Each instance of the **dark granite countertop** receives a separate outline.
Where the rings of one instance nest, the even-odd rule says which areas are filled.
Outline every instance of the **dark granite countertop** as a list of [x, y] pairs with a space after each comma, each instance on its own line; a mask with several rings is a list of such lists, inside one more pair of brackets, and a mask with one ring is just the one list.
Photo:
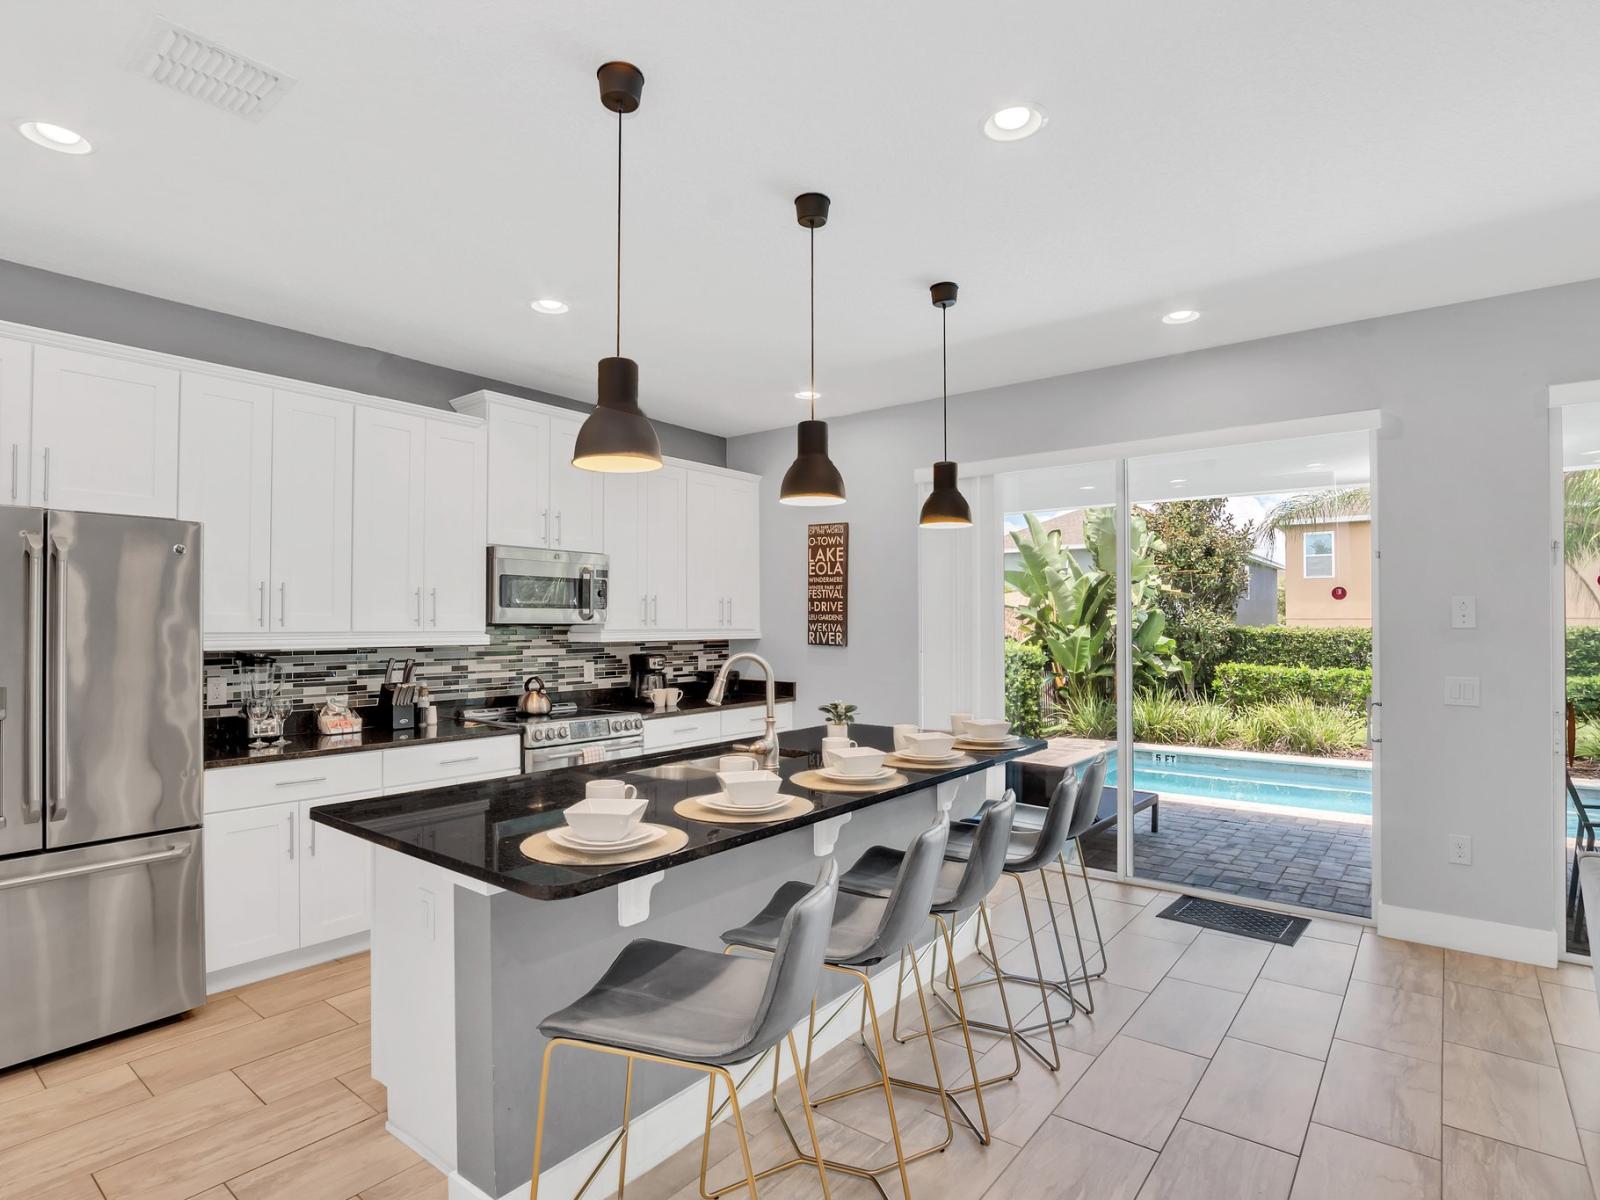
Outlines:
[[[618, 698], [610, 699], [593, 706], [604, 711], [623, 712], [643, 716], [646, 720], [694, 715], [710, 711], [718, 711], [718, 706], [710, 705], [703, 697], [697, 698], [684, 697], [676, 707], [659, 711], [651, 705], [637, 702], [627, 693]], [[727, 696], [720, 708], [725, 709], [765, 705], [764, 684], [741, 682], [738, 691]], [[794, 703], [794, 684], [778, 681], [776, 703]]]
[[[688, 781], [659, 779], [634, 775], [640, 768], [707, 757], [722, 752], [729, 743], [688, 748], [612, 763], [317, 806], [311, 819], [371, 842], [534, 899], [563, 899], [610, 887], [626, 880], [687, 863], [978, 772], [1043, 748], [1044, 743], [1025, 738], [1017, 747], [997, 753], [974, 753], [972, 765], [937, 771], [905, 771], [908, 783], [871, 792], [847, 793], [814, 791], [786, 783], [784, 791], [810, 799], [816, 807], [805, 816], [760, 824], [717, 825], [682, 819], [672, 809], [683, 798], [717, 791], [714, 776]], [[563, 825], [562, 810], [583, 797], [588, 779], [630, 777], [649, 801], [644, 820], [685, 830], [690, 840], [680, 851], [639, 863], [586, 867], [536, 863], [521, 855], [520, 844], [528, 835]], [[818, 726], [783, 733], [781, 773], [786, 780], [814, 765], [825, 728]], [[887, 749], [892, 746], [892, 727], [856, 724], [850, 733], [861, 744]]]

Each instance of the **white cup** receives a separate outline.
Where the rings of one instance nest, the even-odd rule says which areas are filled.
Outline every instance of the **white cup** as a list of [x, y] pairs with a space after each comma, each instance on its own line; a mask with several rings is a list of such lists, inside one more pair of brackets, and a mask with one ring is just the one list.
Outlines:
[[753, 755], [745, 754], [722, 755], [718, 760], [718, 774], [758, 770], [759, 766], [757, 760]]
[[909, 742], [910, 737], [920, 732], [919, 726], [915, 724], [898, 724], [893, 726], [893, 741], [895, 749], [899, 751], [906, 749]]
[[599, 779], [586, 782], [586, 796], [593, 798], [610, 797], [615, 798], [632, 799], [638, 796], [637, 786], [619, 780], [609, 779]]
[[825, 737], [821, 743], [823, 762], [826, 767], [836, 767], [838, 751], [857, 747], [857, 742], [847, 737]]
[[652, 703], [657, 710], [667, 709], [676, 706], [682, 698], [683, 693], [681, 689], [674, 687], [665, 687], [651, 690], [649, 694]]
[[966, 734], [966, 726], [972, 715], [969, 711], [950, 714], [950, 732], [959, 738]]

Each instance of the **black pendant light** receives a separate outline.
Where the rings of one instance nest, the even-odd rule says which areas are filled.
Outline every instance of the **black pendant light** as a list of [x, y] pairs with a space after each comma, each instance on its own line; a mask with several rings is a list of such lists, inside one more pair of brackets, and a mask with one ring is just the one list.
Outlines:
[[638, 365], [634, 360], [621, 356], [620, 341], [622, 236], [622, 116], [639, 108], [644, 80], [638, 68], [626, 62], [608, 62], [597, 71], [602, 104], [617, 115], [616, 355], [599, 360], [597, 404], [576, 437], [572, 462], [575, 467], [604, 473], [633, 473], [659, 469], [663, 465], [657, 433], [638, 405]]
[[815, 320], [815, 231], [827, 223], [830, 205], [829, 197], [819, 193], [805, 193], [794, 200], [798, 223], [810, 232], [810, 348], [810, 419], [799, 422], [797, 456], [782, 480], [779, 498], [782, 503], [799, 506], [825, 506], [845, 503], [845, 491], [842, 476], [828, 455], [828, 432], [826, 423], [816, 419]]
[[944, 443], [943, 458], [933, 465], [933, 489], [922, 506], [919, 523], [921, 527], [947, 529], [969, 527], [972, 523], [969, 506], [957, 487], [958, 464], [949, 460], [948, 443], [948, 365], [947, 312], [957, 301], [958, 285], [949, 281], [932, 284], [930, 291], [933, 305], [941, 310], [943, 397], [942, 423]]

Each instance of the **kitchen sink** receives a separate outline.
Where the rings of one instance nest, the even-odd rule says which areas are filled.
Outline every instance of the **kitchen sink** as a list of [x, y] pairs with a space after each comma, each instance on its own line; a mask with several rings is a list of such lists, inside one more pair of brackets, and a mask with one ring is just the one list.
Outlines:
[[676, 781], [701, 781], [714, 778], [718, 768], [718, 758], [709, 758], [642, 768], [628, 773], [649, 778]]

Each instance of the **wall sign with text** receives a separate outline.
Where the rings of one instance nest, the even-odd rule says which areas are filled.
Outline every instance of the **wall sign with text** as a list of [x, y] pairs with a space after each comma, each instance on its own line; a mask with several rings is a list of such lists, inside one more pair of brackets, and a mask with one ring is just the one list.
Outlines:
[[807, 645], [847, 646], [848, 584], [848, 522], [809, 524], [807, 542]]

